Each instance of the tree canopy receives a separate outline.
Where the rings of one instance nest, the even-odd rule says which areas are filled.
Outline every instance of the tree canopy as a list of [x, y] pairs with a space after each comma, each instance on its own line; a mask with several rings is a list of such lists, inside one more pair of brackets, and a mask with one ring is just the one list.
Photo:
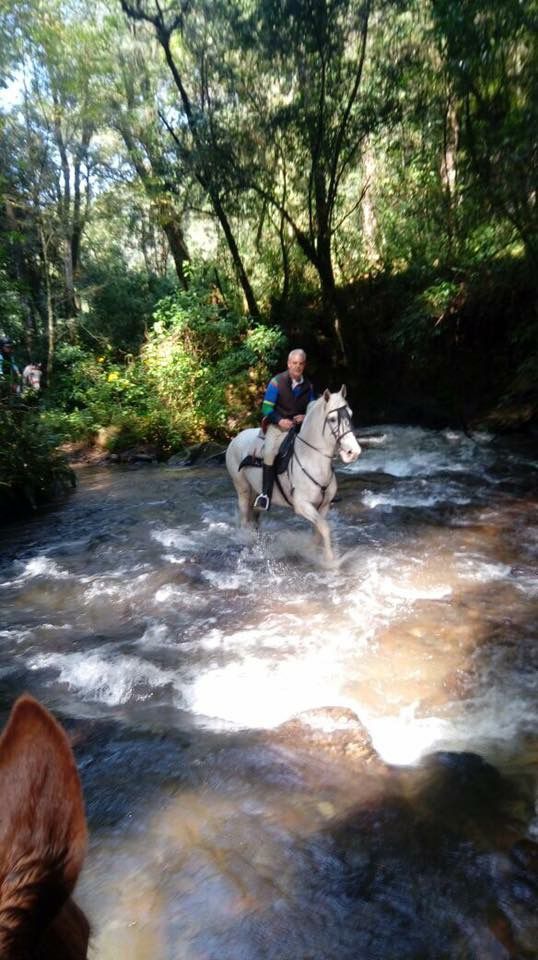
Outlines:
[[[16, 338], [21, 356], [46, 364], [50, 403], [60, 403], [66, 417], [80, 412], [77, 429], [98, 429], [127, 402], [123, 418], [150, 434], [165, 409], [174, 410], [174, 430], [187, 436], [224, 432], [256, 408], [263, 379], [291, 343], [304, 345], [319, 376], [344, 375], [363, 392], [371, 415], [412, 415], [420, 391], [448, 411], [515, 399], [535, 412], [537, 205], [537, 103], [536, 8], [513, 0], [207, 0], [201, 2], [30, 0], [14, 5], [0, 4], [0, 62], [4, 74], [1, 111], [0, 332]], [[214, 321], [227, 329], [213, 341], [236, 359], [221, 365], [207, 332]], [[163, 380], [145, 374], [149, 357], [160, 364]], [[195, 417], [179, 415], [189, 396], [198, 408]], [[185, 375], [191, 393], [173, 388], [172, 378]], [[211, 404], [204, 395], [216, 378], [222, 380]], [[100, 380], [109, 385], [97, 402], [92, 391]], [[456, 388], [449, 372], [454, 361], [461, 374]], [[448, 399], [451, 390], [465, 394], [463, 402]], [[154, 397], [141, 399], [150, 380]], [[161, 360], [177, 359], [165, 373]], [[150, 415], [155, 395], [163, 403]], [[403, 406], [396, 408], [396, 380]]]

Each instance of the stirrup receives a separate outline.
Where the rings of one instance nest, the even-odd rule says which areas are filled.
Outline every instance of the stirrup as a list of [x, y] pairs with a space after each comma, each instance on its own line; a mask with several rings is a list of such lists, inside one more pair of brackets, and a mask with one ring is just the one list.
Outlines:
[[260, 493], [257, 497], [254, 503], [254, 508], [259, 510], [268, 511], [270, 507], [270, 499], [268, 495], [264, 493]]

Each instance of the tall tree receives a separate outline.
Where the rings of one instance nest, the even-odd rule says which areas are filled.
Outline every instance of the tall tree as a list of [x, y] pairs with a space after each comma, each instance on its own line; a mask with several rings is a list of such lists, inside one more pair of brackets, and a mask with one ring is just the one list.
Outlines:
[[[250, 146], [256, 163], [244, 167], [248, 185], [279, 210], [304, 254], [316, 270], [319, 277], [326, 319], [333, 328], [341, 359], [346, 356], [342, 327], [342, 306], [338, 299], [333, 248], [335, 235], [342, 225], [360, 206], [363, 190], [347, 196], [344, 187], [350, 174], [355, 171], [362, 146], [373, 125], [371, 99], [365, 91], [366, 62], [372, 6], [371, 0], [259, 0], [249, 17], [243, 19], [241, 26], [244, 45], [251, 53], [265, 81], [247, 93], [258, 121]], [[284, 155], [288, 158], [286, 200], [282, 191]]]
[[[188, 164], [198, 182], [209, 198], [215, 215], [222, 230], [250, 313], [254, 317], [259, 317], [259, 310], [254, 292], [241, 255], [231, 220], [226, 209], [226, 192], [223, 188], [223, 169], [219, 163], [218, 146], [214, 134], [212, 99], [205, 64], [208, 25], [203, 16], [203, 11], [192, 12], [190, 3], [186, 0], [172, 11], [163, 11], [157, 0], [121, 0], [122, 8], [130, 18], [152, 24], [158, 41], [161, 46], [179, 97], [179, 121], [174, 127], [169, 123], [169, 131], [177, 147], [179, 157]], [[191, 68], [187, 71], [183, 70], [182, 54]], [[190, 20], [194, 20], [194, 29], [189, 33]], [[180, 36], [180, 41], [174, 44], [175, 34]], [[190, 86], [187, 80], [188, 75], [191, 80]]]
[[457, 100], [458, 117], [466, 159], [491, 210], [510, 220], [520, 235], [530, 256], [538, 263], [538, 64], [536, 40], [538, 23], [533, 7], [515, 0], [462, 0], [457, 4], [444, 0], [431, 0], [439, 45]]

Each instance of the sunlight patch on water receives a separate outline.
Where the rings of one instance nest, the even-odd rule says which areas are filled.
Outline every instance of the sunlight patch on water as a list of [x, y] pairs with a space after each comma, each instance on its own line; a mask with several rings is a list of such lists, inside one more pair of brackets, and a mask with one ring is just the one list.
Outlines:
[[421, 757], [435, 749], [436, 745], [446, 740], [450, 732], [450, 726], [447, 722], [435, 717], [417, 719], [415, 714], [418, 702], [405, 707], [397, 715], [375, 717], [361, 713], [361, 720], [369, 733], [374, 747], [384, 761], [398, 766], [417, 763]]
[[240, 663], [229, 664], [223, 667], [217, 666], [195, 678], [191, 687], [185, 691], [188, 704], [195, 714], [227, 723], [242, 728], [273, 728], [299, 712], [330, 704], [342, 705], [339, 692], [341, 681], [330, 659], [321, 653], [310, 659], [291, 659], [270, 664], [253, 657], [247, 657]]

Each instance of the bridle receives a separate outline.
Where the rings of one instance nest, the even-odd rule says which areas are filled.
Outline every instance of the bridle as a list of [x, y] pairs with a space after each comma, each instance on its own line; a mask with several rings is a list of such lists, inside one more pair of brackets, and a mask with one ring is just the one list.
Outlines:
[[[328, 424], [331, 433], [335, 441], [335, 449], [347, 434], [353, 432], [351, 424], [351, 419], [348, 406], [345, 404], [328, 412], [325, 418], [322, 431], [323, 435]], [[299, 433], [296, 438], [315, 451], [331, 460], [335, 453], [328, 454], [306, 441]], [[333, 413], [337, 413], [337, 423], [333, 425], [329, 418]], [[341, 431], [342, 426], [347, 427], [347, 429]]]
[[[327, 425], [335, 441], [335, 448], [331, 454], [326, 453], [307, 441], [298, 432], [296, 439], [300, 440], [303, 444], [311, 448], [331, 461], [337, 446], [339, 446], [346, 435], [352, 432], [351, 419], [347, 403], [330, 411], [325, 418], [322, 431], [322, 436], [325, 432]], [[334, 474], [332, 467], [327, 484], [322, 484], [311, 475], [301, 462], [295, 448], [290, 466], [292, 466], [294, 458], [303, 472], [322, 492], [322, 503], [326, 492]], [[328, 419], [333, 413], [337, 413], [337, 422], [334, 424]], [[293, 487], [288, 469], [288, 475], [290, 482], [290, 487], [293, 492]], [[347, 429], [342, 430], [342, 427], [347, 427]]]

